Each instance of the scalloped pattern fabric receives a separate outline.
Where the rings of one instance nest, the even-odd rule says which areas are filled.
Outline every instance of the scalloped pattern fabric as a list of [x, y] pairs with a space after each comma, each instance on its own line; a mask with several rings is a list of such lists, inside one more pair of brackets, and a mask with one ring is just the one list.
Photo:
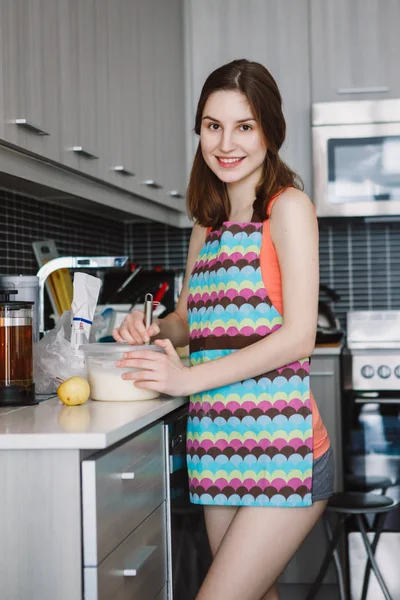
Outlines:
[[[211, 505], [304, 507], [312, 504], [313, 437], [312, 410], [308, 357], [294, 363], [256, 377], [193, 395], [190, 399], [187, 439], [187, 459], [191, 503]], [[190, 333], [190, 362], [194, 365], [218, 359], [266, 337], [281, 327], [283, 318], [269, 297], [261, 273], [260, 258], [263, 230], [263, 222], [237, 223], [229, 221], [224, 223], [219, 230], [209, 231], [189, 279], [188, 313]]]

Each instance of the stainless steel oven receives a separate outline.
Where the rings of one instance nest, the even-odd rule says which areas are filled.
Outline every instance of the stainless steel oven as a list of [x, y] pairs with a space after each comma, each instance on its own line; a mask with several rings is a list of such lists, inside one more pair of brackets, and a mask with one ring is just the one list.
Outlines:
[[318, 216], [369, 216], [400, 215], [400, 99], [385, 99], [387, 100], [316, 103], [312, 108], [313, 187], [313, 198]]
[[[342, 412], [343, 418], [344, 468], [345, 474], [368, 476], [385, 476], [393, 482], [386, 493], [395, 499], [400, 499], [400, 311], [382, 311], [353, 311], [348, 313], [347, 338], [347, 347], [343, 354], [344, 390]], [[400, 504], [386, 519], [385, 530], [397, 533], [400, 542]]]

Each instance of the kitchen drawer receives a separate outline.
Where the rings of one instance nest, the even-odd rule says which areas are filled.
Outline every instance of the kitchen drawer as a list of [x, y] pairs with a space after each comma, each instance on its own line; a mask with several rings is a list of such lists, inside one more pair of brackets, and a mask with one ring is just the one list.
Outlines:
[[164, 436], [163, 425], [159, 423], [116, 448], [99, 456], [82, 462], [83, 541], [84, 566], [96, 566], [166, 499], [165, 481]]
[[97, 567], [84, 567], [84, 600], [131, 600], [135, 599], [148, 600], [158, 598], [157, 594], [166, 585], [166, 503], [164, 502], [121, 544]]

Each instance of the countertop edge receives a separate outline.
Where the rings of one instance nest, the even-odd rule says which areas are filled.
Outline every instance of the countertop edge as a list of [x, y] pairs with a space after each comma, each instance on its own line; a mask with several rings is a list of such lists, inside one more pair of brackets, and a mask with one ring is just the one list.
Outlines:
[[154, 408], [148, 412], [130, 420], [118, 427], [108, 432], [68, 432], [62, 433], [58, 432], [40, 433], [36, 432], [12, 433], [0, 433], [0, 450], [73, 450], [77, 451], [84, 450], [98, 450], [105, 449], [134, 434], [179, 408], [188, 402], [188, 397], [176, 397], [163, 400]]
[[343, 345], [338, 345], [340, 346], [321, 346], [315, 347], [311, 356], [319, 356], [340, 355], [342, 351], [343, 347]]

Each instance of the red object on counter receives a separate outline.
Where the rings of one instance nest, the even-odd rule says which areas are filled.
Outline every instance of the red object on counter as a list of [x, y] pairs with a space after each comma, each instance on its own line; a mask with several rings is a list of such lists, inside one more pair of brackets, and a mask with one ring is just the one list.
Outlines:
[[169, 288], [169, 282], [165, 282], [160, 285], [160, 286], [153, 299], [153, 302], [159, 304]]

